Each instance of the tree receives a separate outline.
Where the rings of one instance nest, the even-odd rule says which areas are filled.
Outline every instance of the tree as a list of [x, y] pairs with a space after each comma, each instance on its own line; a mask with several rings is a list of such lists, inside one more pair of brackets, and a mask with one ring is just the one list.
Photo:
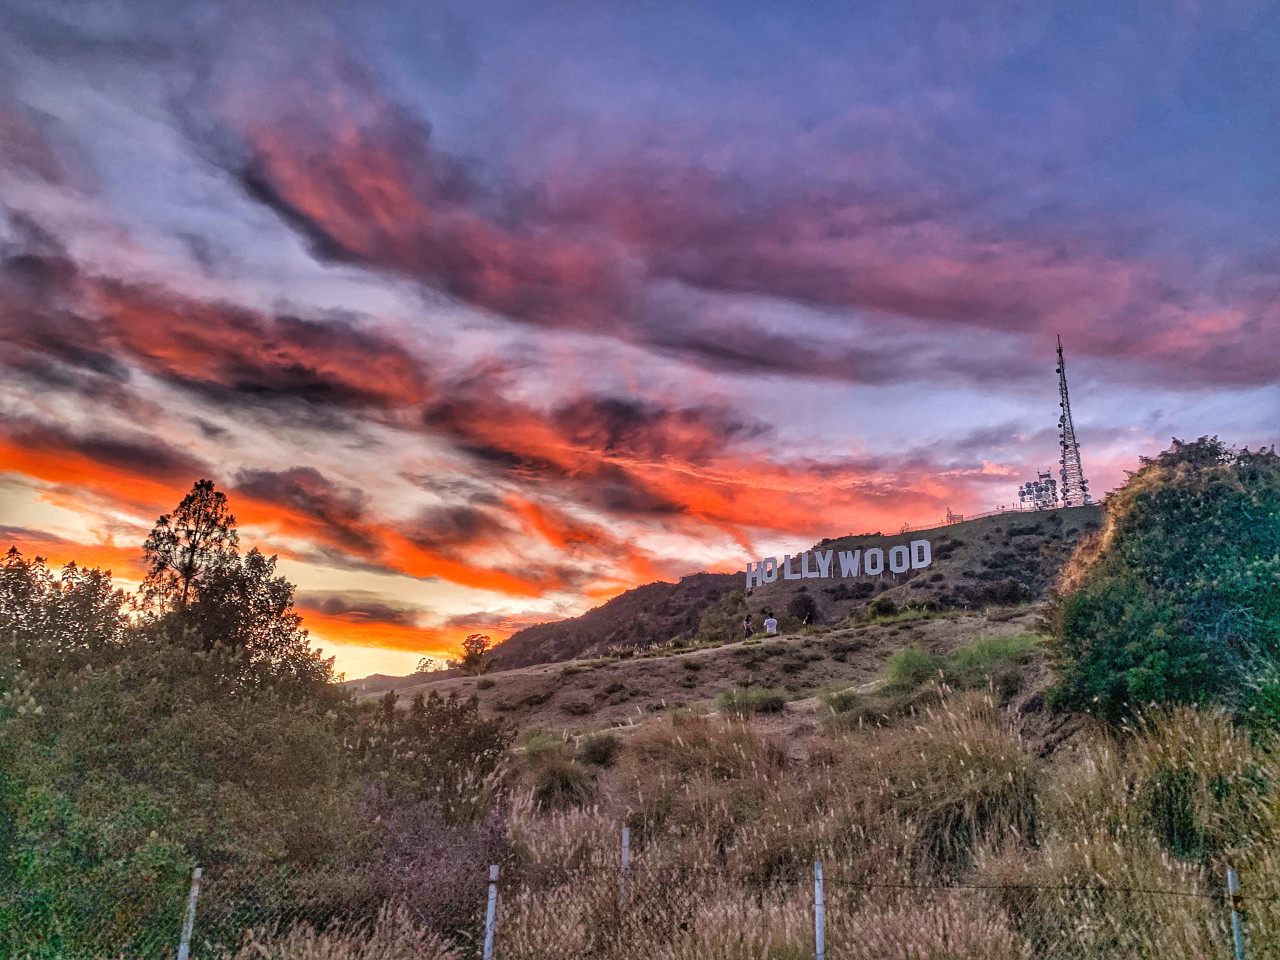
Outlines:
[[332, 658], [325, 659], [310, 647], [307, 631], [301, 627], [301, 617], [293, 608], [294, 586], [284, 577], [275, 575], [277, 557], [264, 555], [255, 547], [242, 557], [223, 555], [204, 572], [197, 595], [176, 616], [185, 636], [207, 651], [219, 648], [245, 656], [245, 672], [257, 682], [290, 683], [307, 687], [329, 684], [333, 679]]
[[817, 613], [817, 606], [813, 596], [806, 591], [802, 591], [792, 595], [788, 605], [788, 613], [805, 624], [813, 623], [816, 619]]
[[743, 629], [742, 625], [748, 611], [743, 591], [732, 590], [726, 592], [704, 609], [700, 619], [698, 630], [693, 639], [698, 643], [727, 643], [741, 638]]
[[144, 558], [149, 568], [143, 587], [144, 599], [162, 609], [180, 609], [186, 607], [203, 576], [218, 563], [236, 554], [238, 543], [235, 518], [230, 512], [225, 494], [215, 490], [212, 480], [200, 479], [183, 499], [173, 513], [160, 516], [144, 545]]
[[1220, 702], [1247, 712], [1256, 678], [1270, 675], [1280, 660], [1280, 458], [1272, 451], [1232, 451], [1213, 436], [1186, 443], [1177, 440], [1156, 458], [1145, 458], [1123, 487], [1104, 502], [1104, 528], [1080, 544], [1065, 570], [1049, 616], [1061, 680], [1052, 697], [1060, 705], [1091, 709], [1112, 720], [1149, 703]]
[[464, 675], [472, 676], [488, 672], [493, 669], [497, 659], [488, 653], [492, 645], [490, 637], [482, 634], [471, 634], [461, 643], [463, 654], [459, 659], [451, 659], [447, 661], [449, 667], [457, 670]]
[[421, 657], [415, 669], [415, 674], [422, 674], [440, 671], [446, 668], [446, 665], [436, 657]]
[[16, 548], [11, 548], [0, 562], [0, 640], [23, 660], [44, 657], [62, 669], [78, 669], [88, 656], [120, 643], [127, 620], [122, 611], [126, 598], [123, 592], [113, 587], [110, 573], [69, 563], [56, 578], [41, 558], [26, 560]]

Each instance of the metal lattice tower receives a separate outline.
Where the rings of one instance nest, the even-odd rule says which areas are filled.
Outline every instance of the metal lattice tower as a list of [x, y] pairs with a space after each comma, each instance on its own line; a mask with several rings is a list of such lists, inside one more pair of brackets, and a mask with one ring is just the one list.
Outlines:
[[1057, 349], [1057, 372], [1059, 376], [1061, 413], [1059, 422], [1061, 455], [1060, 466], [1061, 487], [1060, 496], [1065, 506], [1076, 506], [1086, 505], [1091, 502], [1088, 490], [1088, 482], [1084, 476], [1069, 403], [1068, 388], [1061, 339], [1059, 335]]

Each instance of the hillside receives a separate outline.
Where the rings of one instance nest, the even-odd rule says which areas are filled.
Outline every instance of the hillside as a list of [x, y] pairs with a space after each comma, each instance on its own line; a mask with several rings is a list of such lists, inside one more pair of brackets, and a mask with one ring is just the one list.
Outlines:
[[[1010, 513], [906, 534], [849, 536], [821, 541], [815, 548], [839, 551], [884, 549], [924, 538], [932, 542], [932, 564], [923, 570], [869, 577], [777, 582], [753, 589], [747, 603], [759, 623], [768, 608], [784, 615], [796, 594], [808, 592], [816, 603], [815, 623], [838, 623], [882, 594], [901, 607], [931, 603], [941, 609], [972, 609], [1042, 599], [1081, 535], [1101, 523], [1098, 506], [1090, 506], [1029, 513]], [[578, 617], [534, 626], [516, 633], [496, 648], [502, 669], [601, 654], [610, 648], [636, 648], [694, 635], [705, 610], [729, 591], [744, 589], [745, 575], [698, 573], [675, 584], [659, 582], [637, 587]], [[403, 684], [387, 682], [382, 689]]]
[[887, 554], [895, 546], [926, 539], [932, 543], [932, 562], [925, 568], [895, 575], [887, 571], [877, 576], [786, 581], [782, 579], [754, 588], [747, 602], [756, 615], [770, 609], [782, 616], [798, 593], [809, 593], [815, 601], [816, 614], [811, 623], [837, 623], [865, 607], [874, 599], [884, 596], [899, 608], [933, 605], [940, 609], [978, 609], [1043, 599], [1083, 533], [1101, 525], [1100, 507], [1093, 505], [1047, 511], [1003, 514], [910, 533], [849, 536], [821, 541], [814, 549], [838, 552], [880, 548]]
[[[1023, 607], [982, 614], [951, 614], [934, 617], [870, 623], [814, 635], [792, 634], [765, 641], [735, 642], [707, 649], [526, 666], [477, 677], [429, 675], [431, 679], [395, 686], [401, 704], [419, 693], [477, 695], [484, 715], [502, 715], [522, 728], [538, 727], [575, 732], [637, 722], [677, 707], [709, 707], [717, 695], [742, 685], [777, 688], [802, 701], [826, 687], [866, 684], [880, 675], [889, 656], [912, 644], [934, 654], [947, 653], [980, 637], [1005, 637], [1034, 631], [1037, 614], [1034, 608]], [[351, 687], [359, 700], [381, 697], [388, 688], [377, 684], [363, 690], [358, 682]]]
[[600, 653], [611, 647], [636, 647], [669, 640], [678, 636], [689, 636], [696, 631], [702, 611], [728, 591], [741, 586], [742, 578], [740, 574], [716, 574], [703, 572], [684, 577], [677, 583], [658, 581], [630, 590], [576, 618], [541, 624], [518, 631], [497, 647], [501, 669], [572, 659], [586, 654]]

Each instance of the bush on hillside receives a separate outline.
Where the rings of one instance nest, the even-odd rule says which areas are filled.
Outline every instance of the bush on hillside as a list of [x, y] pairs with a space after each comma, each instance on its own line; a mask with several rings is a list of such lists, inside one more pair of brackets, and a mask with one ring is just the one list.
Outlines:
[[813, 596], [801, 588], [802, 592], [798, 592], [792, 596], [788, 604], [787, 613], [802, 624], [811, 624], [817, 621], [817, 606]]
[[717, 697], [717, 708], [723, 712], [740, 716], [759, 713], [776, 713], [784, 710], [788, 699], [785, 691], [781, 690], [756, 687], [738, 687], [722, 693]]
[[892, 598], [885, 596], [881, 596], [871, 601], [867, 608], [867, 612], [873, 617], [887, 617], [892, 616], [898, 612], [898, 608], [896, 603]]
[[605, 768], [612, 767], [621, 748], [621, 742], [616, 735], [610, 732], [604, 732], [581, 738], [577, 746], [577, 756], [582, 762]]
[[1212, 437], [1189, 443], [1178, 442], [1154, 459], [1143, 458], [1141, 467], [1104, 505], [1104, 528], [1081, 545], [1066, 570], [1051, 612], [1056, 658], [1063, 676], [1053, 698], [1058, 705], [1092, 710], [1113, 720], [1144, 704], [1218, 701], [1247, 713], [1256, 685], [1249, 678], [1266, 675], [1280, 656], [1280, 458], [1273, 452], [1232, 451]]
[[532, 796], [536, 811], [544, 812], [582, 806], [594, 798], [597, 785], [596, 772], [576, 762], [566, 749], [544, 751], [529, 755], [533, 785]]
[[743, 630], [742, 625], [747, 613], [745, 596], [741, 591], [731, 590], [722, 595], [717, 601], [706, 607], [702, 614], [697, 632], [693, 639], [696, 644], [716, 644], [727, 643], [742, 639]]

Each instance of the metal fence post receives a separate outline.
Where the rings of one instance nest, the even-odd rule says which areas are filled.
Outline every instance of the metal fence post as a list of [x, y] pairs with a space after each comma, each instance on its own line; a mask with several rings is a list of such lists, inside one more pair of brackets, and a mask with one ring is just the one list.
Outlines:
[[816, 960], [825, 960], [825, 927], [823, 870], [821, 861], [814, 861], [814, 886], [815, 906], [814, 919]]
[[1234, 867], [1228, 866], [1227, 870], [1228, 890], [1231, 901], [1231, 911], [1234, 946], [1236, 960], [1245, 960], [1245, 950], [1243, 930], [1238, 910], [1241, 898], [1238, 876]]
[[483, 960], [492, 960], [496, 922], [496, 913], [498, 893], [499, 865], [491, 865], [489, 871], [489, 880], [488, 897], [483, 950]]
[[621, 859], [620, 882], [620, 900], [625, 901], [627, 893], [627, 888], [630, 859], [630, 828], [623, 825], [621, 832]]
[[190, 942], [192, 936], [202, 873], [202, 868], [196, 867], [193, 871], [191, 884], [188, 897], [177, 955], [177, 960], [189, 960]]

